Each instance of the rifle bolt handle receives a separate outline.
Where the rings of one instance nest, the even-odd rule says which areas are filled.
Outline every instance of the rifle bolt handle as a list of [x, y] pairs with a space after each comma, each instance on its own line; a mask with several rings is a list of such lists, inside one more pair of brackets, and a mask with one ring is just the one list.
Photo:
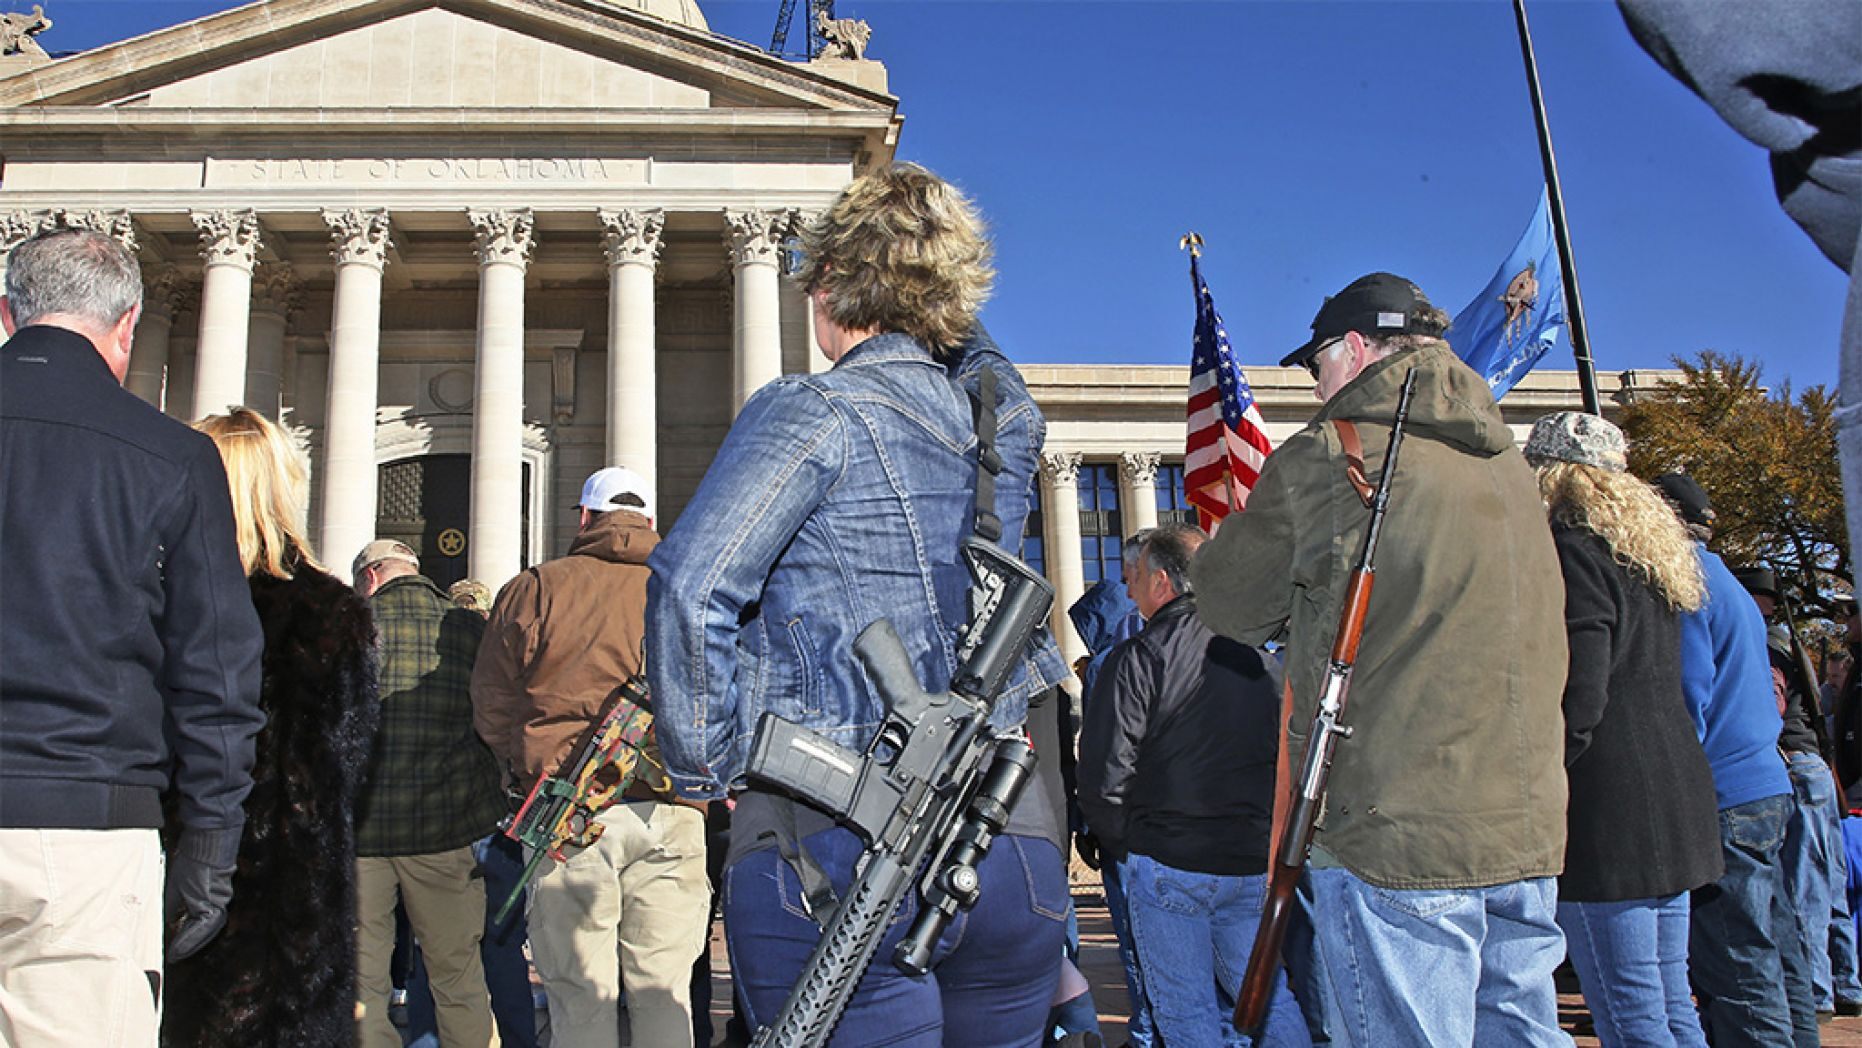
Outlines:
[[953, 894], [962, 897], [972, 896], [980, 890], [980, 879], [975, 868], [967, 864], [954, 867], [948, 873], [948, 884]]

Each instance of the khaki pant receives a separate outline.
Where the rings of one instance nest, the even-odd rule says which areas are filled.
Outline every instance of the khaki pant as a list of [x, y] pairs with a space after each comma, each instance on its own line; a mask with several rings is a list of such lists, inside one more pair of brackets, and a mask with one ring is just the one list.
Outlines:
[[703, 814], [688, 806], [637, 800], [617, 805], [598, 817], [605, 829], [600, 841], [540, 875], [531, 888], [528, 917], [534, 961], [547, 990], [553, 1048], [619, 1048], [618, 1008], [624, 986], [632, 1044], [657, 1048], [691, 1048], [693, 1041], [690, 995], [691, 971], [708, 938], [710, 895], [706, 874]]
[[483, 1048], [492, 1043], [493, 1021], [479, 947], [485, 921], [486, 893], [470, 846], [444, 852], [387, 858], [367, 857], [357, 859], [358, 957], [358, 997], [360, 1048], [401, 1048], [401, 1037], [388, 1018], [391, 989], [391, 959], [395, 938], [394, 910], [397, 897], [403, 902], [428, 969], [440, 1040], [444, 1048]]
[[157, 832], [152, 829], [90, 830], [0, 829], [0, 1046], [28, 1048], [153, 1048], [159, 1033], [162, 966], [164, 863]]

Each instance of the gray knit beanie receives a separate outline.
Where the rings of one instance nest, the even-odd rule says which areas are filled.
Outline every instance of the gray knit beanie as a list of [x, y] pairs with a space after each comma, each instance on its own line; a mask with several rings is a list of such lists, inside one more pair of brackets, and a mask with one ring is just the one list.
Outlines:
[[1583, 412], [1563, 411], [1544, 416], [1536, 422], [1523, 451], [1529, 463], [1536, 467], [1549, 462], [1569, 462], [1593, 467], [1611, 472], [1623, 472], [1627, 465], [1627, 444], [1625, 436], [1619, 428], [1602, 417]]

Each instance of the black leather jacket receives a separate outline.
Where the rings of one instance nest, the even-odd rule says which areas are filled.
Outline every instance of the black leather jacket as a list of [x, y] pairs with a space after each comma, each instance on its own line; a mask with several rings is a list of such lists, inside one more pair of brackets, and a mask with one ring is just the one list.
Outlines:
[[1223, 875], [1261, 874], [1266, 868], [1271, 820], [1281, 675], [1277, 661], [1260, 650], [1213, 634], [1195, 613], [1194, 598], [1186, 594], [1159, 609], [1140, 633], [1115, 649], [1097, 677], [1082, 730], [1078, 801], [1104, 852], [1117, 858], [1134, 851], [1181, 870]]
[[263, 638], [236, 547], [227, 478], [213, 443], [123, 390], [87, 338], [60, 328], [30, 325], [0, 348], [0, 665], [0, 827], [98, 829], [161, 826], [161, 790], [174, 786], [181, 826], [208, 830], [240, 827], [262, 715], [258, 703]]

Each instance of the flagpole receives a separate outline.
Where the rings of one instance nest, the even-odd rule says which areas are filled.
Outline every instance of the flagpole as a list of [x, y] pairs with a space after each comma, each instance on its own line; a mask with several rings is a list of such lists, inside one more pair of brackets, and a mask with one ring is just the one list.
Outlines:
[[1551, 219], [1562, 272], [1566, 312], [1584, 407], [1587, 412], [1601, 416], [1601, 406], [1575, 268], [1551, 137], [1523, 0], [1512, 0], [1536, 124], [1543, 169], [1548, 192]]

